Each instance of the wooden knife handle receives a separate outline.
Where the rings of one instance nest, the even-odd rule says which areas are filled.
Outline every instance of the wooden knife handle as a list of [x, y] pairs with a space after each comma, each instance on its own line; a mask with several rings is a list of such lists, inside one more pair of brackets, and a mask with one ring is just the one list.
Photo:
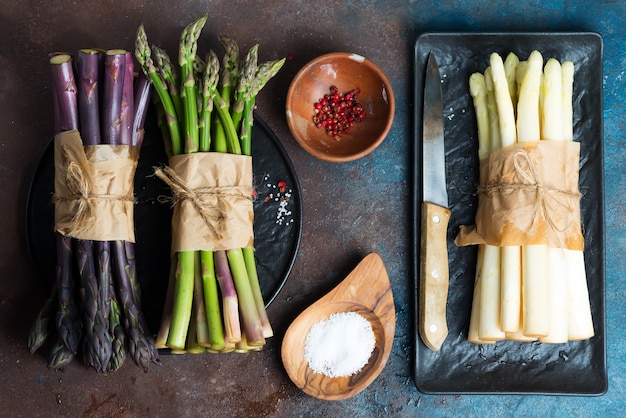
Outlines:
[[421, 267], [419, 293], [419, 332], [422, 340], [431, 350], [438, 351], [442, 345], [448, 333], [446, 317], [446, 309], [449, 281], [449, 273], [447, 243], [447, 228], [451, 212], [446, 208], [431, 203], [425, 202], [422, 204], [421, 219], [421, 242], [420, 263]]

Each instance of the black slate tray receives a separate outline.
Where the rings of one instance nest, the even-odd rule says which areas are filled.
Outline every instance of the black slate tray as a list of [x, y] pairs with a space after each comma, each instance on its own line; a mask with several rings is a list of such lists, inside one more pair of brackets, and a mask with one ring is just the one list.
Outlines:
[[[416, 331], [414, 375], [416, 386], [420, 392], [434, 394], [515, 394], [601, 395], [607, 391], [605, 312], [605, 255], [603, 193], [603, 113], [602, 84], [603, 40], [596, 33], [426, 33], [418, 37], [415, 46], [415, 70], [414, 231], [414, 244], [415, 293], [419, 287], [419, 229], [421, 194], [421, 132], [424, 73], [429, 52], [435, 54], [441, 70], [444, 105], [447, 186], [451, 215], [448, 233], [450, 283], [447, 310], [449, 333], [441, 349], [435, 353], [424, 345]], [[490, 345], [475, 345], [467, 341], [476, 259], [476, 247], [456, 247], [453, 242], [460, 225], [473, 225], [476, 205], [475, 192], [478, 181], [477, 131], [472, 100], [469, 93], [468, 78], [473, 71], [485, 72], [491, 52], [497, 52], [504, 57], [510, 52], [516, 53], [523, 61], [535, 48], [545, 56], [574, 61], [575, 67], [574, 92], [574, 140], [581, 142], [580, 180], [579, 185], [582, 192], [581, 212], [585, 242], [584, 252], [595, 336], [589, 340], [562, 344], [523, 343], [505, 341]], [[416, 325], [418, 308], [416, 302], [415, 313]]]
[[[254, 215], [255, 251], [261, 289], [267, 307], [275, 299], [288, 278], [297, 254], [302, 232], [302, 203], [300, 185], [292, 163], [279, 140], [262, 119], [256, 117], [254, 122], [252, 146], [254, 184], [257, 195], [254, 205]], [[169, 203], [158, 203], [159, 196], [169, 196], [170, 192], [165, 184], [153, 175], [154, 167], [166, 164], [167, 160], [153, 113], [149, 113], [146, 122], [146, 136], [142, 147], [135, 178], [135, 190], [136, 202], [134, 217], [135, 222], [137, 274], [142, 290], [142, 307], [150, 328], [154, 333], [158, 329], [168, 280], [171, 231], [171, 209]], [[51, 198], [54, 186], [53, 142], [51, 141], [44, 150], [32, 179], [28, 196], [26, 219], [26, 237], [31, 257], [48, 285], [53, 283], [55, 275], [55, 246], [53, 233], [54, 209]], [[280, 193], [276, 186], [283, 180], [286, 185], [285, 193]], [[280, 211], [280, 197], [289, 199], [284, 208], [285, 212]]]

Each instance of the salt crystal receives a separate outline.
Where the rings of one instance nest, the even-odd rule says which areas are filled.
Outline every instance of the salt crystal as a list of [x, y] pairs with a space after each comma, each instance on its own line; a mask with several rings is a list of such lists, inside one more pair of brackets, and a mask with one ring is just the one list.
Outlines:
[[305, 340], [305, 359], [314, 372], [323, 374], [329, 377], [347, 377], [358, 373], [367, 364], [375, 346], [375, 337], [370, 322], [359, 314], [355, 312], [334, 313], [327, 319], [314, 324], [309, 331]]

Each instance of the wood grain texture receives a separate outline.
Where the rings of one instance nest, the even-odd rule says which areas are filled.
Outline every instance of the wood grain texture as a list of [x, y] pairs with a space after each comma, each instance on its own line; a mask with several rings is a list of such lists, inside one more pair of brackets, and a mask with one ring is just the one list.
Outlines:
[[426, 346], [435, 351], [440, 349], [448, 333], [446, 314], [446, 309], [449, 281], [449, 274], [447, 244], [447, 228], [451, 212], [445, 208], [426, 202], [422, 204], [421, 227], [421, 241], [419, 301], [419, 334]]
[[[365, 257], [349, 275], [330, 292], [310, 306], [297, 317], [288, 329], [283, 340], [281, 354], [284, 366], [289, 376], [295, 385], [311, 396], [327, 400], [339, 400], [348, 398], [362, 391], [380, 374], [390, 355], [395, 331], [396, 315], [392, 292], [388, 276], [383, 261], [377, 253], [371, 253]], [[375, 348], [366, 366], [353, 376], [332, 378], [313, 371], [304, 357], [306, 336], [313, 325], [328, 318], [331, 314], [339, 312], [356, 312], [369, 321], [376, 338]]]

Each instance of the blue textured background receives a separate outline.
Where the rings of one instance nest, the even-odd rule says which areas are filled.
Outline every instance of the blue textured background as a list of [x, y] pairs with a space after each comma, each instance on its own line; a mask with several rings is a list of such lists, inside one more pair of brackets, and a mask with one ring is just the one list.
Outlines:
[[624, 253], [625, 234], [624, 209], [626, 202], [623, 192], [626, 167], [624, 148], [624, 104], [626, 51], [624, 21], [626, 17], [626, 5], [619, 1], [554, 1], [494, 2], [472, 1], [463, 2], [435, 1], [432, 8], [425, 7], [418, 15], [419, 27], [437, 31], [454, 29], [472, 31], [589, 31], [601, 34], [604, 41], [604, 141], [606, 256], [606, 287], [607, 353], [609, 389], [606, 395], [599, 397], [527, 396], [424, 396], [420, 398], [421, 408], [415, 409], [427, 416], [489, 415], [500, 416], [552, 416], [556, 417], [577, 416], [623, 416], [626, 403], [626, 338], [626, 287]]

